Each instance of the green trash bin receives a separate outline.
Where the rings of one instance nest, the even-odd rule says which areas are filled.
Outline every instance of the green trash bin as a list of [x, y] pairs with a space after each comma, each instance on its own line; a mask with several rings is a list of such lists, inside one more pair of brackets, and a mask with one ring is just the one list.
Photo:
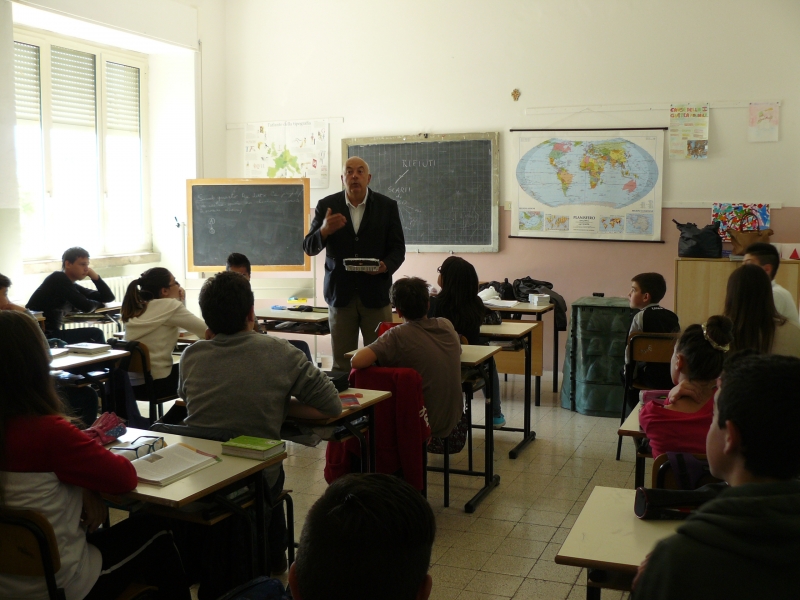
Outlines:
[[563, 372], [561, 401], [562, 407], [590, 416], [619, 417], [624, 395], [622, 373], [625, 363], [625, 351], [628, 335], [633, 317], [638, 311], [630, 308], [628, 298], [584, 297], [573, 302], [571, 310], [570, 333], [567, 343]]

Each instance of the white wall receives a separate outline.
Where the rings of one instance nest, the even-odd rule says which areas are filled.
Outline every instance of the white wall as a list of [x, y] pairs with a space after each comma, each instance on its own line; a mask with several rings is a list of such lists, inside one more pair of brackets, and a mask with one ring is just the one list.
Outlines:
[[[796, 65], [800, 50], [800, 3], [777, 0], [648, 1], [540, 0], [370, 2], [312, 0], [298, 4], [257, 0], [231, 0], [227, 6], [227, 122], [344, 116], [344, 136], [356, 136], [498, 130], [502, 133], [503, 199], [517, 192], [513, 174], [517, 153], [509, 127], [667, 125], [666, 113], [585, 113], [576, 118], [524, 116], [525, 107], [782, 99], [781, 144], [747, 144], [745, 108], [712, 110], [709, 161], [669, 163], [664, 180], [664, 202], [769, 199], [800, 207], [800, 170], [793, 167], [800, 150], [800, 95]], [[510, 93], [516, 87], [523, 93], [518, 103], [512, 100]]]

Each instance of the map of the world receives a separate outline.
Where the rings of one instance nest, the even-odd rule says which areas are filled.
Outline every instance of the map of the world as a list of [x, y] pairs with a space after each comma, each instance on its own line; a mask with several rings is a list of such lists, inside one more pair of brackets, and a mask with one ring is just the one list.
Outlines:
[[664, 129], [619, 129], [553, 130], [542, 129], [521, 131], [519, 138], [519, 158], [515, 171], [518, 188], [516, 204], [512, 201], [511, 235], [528, 237], [591, 239], [610, 241], [659, 241], [661, 234], [661, 195], [665, 136]]
[[518, 183], [526, 193], [546, 206], [555, 207], [572, 204], [591, 204], [615, 208], [625, 207], [645, 197], [653, 188], [659, 177], [658, 166], [650, 154], [633, 142], [620, 138], [615, 138], [590, 142], [553, 138], [532, 148], [519, 161], [516, 172]]

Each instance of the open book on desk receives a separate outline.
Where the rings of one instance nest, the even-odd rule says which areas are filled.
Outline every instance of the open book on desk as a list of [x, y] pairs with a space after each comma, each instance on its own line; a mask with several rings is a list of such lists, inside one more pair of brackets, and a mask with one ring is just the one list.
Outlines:
[[205, 453], [182, 443], [178, 443], [163, 448], [131, 462], [135, 468], [140, 482], [160, 486], [165, 486], [220, 461], [217, 456]]
[[505, 300], [493, 299], [484, 300], [484, 306], [504, 307], [503, 308], [513, 307], [519, 304], [519, 302], [514, 300]]

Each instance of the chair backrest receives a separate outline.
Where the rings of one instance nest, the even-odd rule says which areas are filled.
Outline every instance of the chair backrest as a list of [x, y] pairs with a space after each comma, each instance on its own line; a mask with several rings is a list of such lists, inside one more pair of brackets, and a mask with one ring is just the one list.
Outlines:
[[130, 356], [121, 361], [120, 365], [125, 371], [141, 374], [147, 379], [150, 375], [150, 355], [148, 347], [144, 343], [137, 341], [124, 341], [111, 338], [107, 342], [115, 349], [124, 350], [130, 352]]
[[[651, 482], [651, 487], [659, 489], [672, 489], [681, 490], [686, 488], [679, 480], [680, 474], [676, 473], [672, 467], [668, 454], [664, 453], [655, 458], [653, 466]], [[709, 484], [723, 481], [711, 475], [710, 471], [706, 471], [688, 488], [695, 489]], [[708, 463], [706, 454], [690, 454], [707, 468]]]
[[680, 333], [652, 333], [638, 332], [631, 335], [628, 342], [629, 350], [629, 361], [634, 362], [663, 363], [670, 363], [675, 344], [680, 336]]
[[46, 581], [50, 598], [65, 598], [63, 590], [58, 590], [55, 579], [55, 573], [61, 568], [60, 557], [56, 539], [52, 526], [45, 517], [33, 511], [12, 509], [3, 507], [0, 510], [0, 573], [17, 576], [44, 577]]
[[238, 434], [232, 431], [220, 428], [212, 428], [175, 424], [168, 424], [156, 421], [150, 428], [151, 431], [162, 433], [166, 433], [224, 442], [238, 436]]
[[399, 322], [381, 322], [377, 327], [376, 331], [379, 337], [385, 333], [388, 330], [394, 327], [403, 324]]

